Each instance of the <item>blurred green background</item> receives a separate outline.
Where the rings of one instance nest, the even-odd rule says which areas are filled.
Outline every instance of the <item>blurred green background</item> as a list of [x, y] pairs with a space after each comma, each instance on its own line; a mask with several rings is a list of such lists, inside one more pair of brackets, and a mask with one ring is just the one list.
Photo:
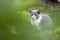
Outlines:
[[[60, 40], [60, 6], [56, 7], [50, 6], [51, 5], [46, 5], [44, 2], [44, 0], [0, 0], [0, 40]], [[45, 27], [44, 31], [42, 28], [42, 30], [38, 30], [37, 28], [32, 26], [29, 19], [29, 11], [28, 13], [29, 8], [36, 9], [42, 10], [40, 11], [43, 13], [44, 13], [48, 14], [51, 18], [53, 22], [51, 26], [49, 27]]]

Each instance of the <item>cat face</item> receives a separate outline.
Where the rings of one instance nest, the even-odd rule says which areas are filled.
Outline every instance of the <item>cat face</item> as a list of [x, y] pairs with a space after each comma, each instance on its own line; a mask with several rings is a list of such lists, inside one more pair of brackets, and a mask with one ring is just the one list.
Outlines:
[[31, 10], [29, 11], [30, 15], [30, 18], [36, 20], [34, 19], [38, 19], [40, 14], [40, 10]]

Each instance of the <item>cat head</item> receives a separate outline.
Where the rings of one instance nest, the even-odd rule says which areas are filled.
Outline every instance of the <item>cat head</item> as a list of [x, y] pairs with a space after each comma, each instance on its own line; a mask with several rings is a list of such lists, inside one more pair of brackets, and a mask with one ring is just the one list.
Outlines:
[[40, 10], [34, 10], [30, 9], [29, 11], [30, 15], [30, 18], [34, 19], [38, 19], [40, 14]]

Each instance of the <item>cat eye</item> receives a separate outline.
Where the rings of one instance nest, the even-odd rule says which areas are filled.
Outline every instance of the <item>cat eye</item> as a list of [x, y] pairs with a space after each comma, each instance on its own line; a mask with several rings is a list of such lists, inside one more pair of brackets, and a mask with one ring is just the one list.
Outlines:
[[33, 16], [33, 14], [30, 14], [30, 16]]
[[40, 10], [38, 10], [37, 13], [40, 14]]
[[34, 15], [37, 16], [37, 14]]

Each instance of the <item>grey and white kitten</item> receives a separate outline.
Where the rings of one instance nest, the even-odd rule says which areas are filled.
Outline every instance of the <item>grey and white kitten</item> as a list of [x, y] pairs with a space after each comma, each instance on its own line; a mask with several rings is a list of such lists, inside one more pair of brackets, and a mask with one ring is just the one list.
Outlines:
[[29, 13], [31, 14], [29, 15], [30, 17], [31, 24], [35, 26], [40, 29], [41, 27], [45, 27], [51, 25], [52, 21], [50, 17], [46, 14], [41, 14], [40, 10], [34, 10], [30, 9]]

